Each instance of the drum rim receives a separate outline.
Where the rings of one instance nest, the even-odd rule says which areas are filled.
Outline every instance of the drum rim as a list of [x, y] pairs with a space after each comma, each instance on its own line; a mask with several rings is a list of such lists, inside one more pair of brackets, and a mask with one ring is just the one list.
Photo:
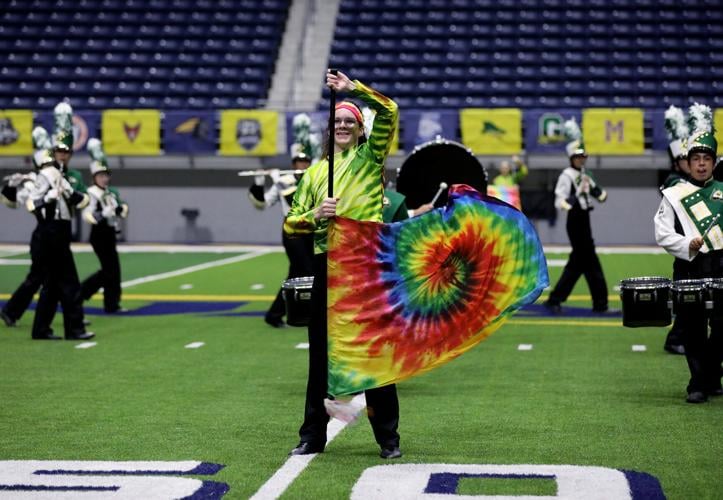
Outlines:
[[419, 151], [430, 146], [436, 145], [451, 144], [459, 147], [467, 152], [474, 157], [474, 154], [470, 148], [463, 144], [459, 142], [449, 139], [444, 138], [440, 135], [438, 135], [433, 139], [417, 145], [413, 149], [409, 154], [408, 158]]
[[644, 277], [627, 278], [620, 281], [620, 289], [634, 289], [649, 288], [662, 285], [670, 286], [671, 280], [668, 278], [660, 276], [650, 276]]
[[305, 285], [297, 287], [300, 288], [310, 288], [313, 286], [314, 276], [306, 276], [302, 277], [290, 278], [282, 282], [282, 289], [293, 289], [297, 288], [295, 285]]
[[696, 291], [703, 290], [710, 286], [710, 278], [704, 278], [702, 279], [690, 279], [676, 280], [671, 283], [671, 290], [676, 291]]

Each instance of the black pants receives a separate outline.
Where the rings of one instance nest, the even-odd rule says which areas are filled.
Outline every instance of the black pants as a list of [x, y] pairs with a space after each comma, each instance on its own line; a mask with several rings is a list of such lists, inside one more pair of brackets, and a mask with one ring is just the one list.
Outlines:
[[119, 258], [117, 251], [117, 243], [115, 229], [102, 222], [92, 227], [90, 235], [90, 243], [100, 262], [101, 269], [84, 280], [81, 285], [81, 295], [83, 300], [89, 300], [102, 286], [104, 290], [104, 311], [111, 313], [116, 312], [120, 308], [121, 290], [121, 272]]
[[[313, 235], [307, 235], [299, 237], [291, 237], [282, 232], [282, 241], [289, 263], [289, 267], [287, 279], [308, 276], [313, 276]], [[282, 289], [280, 288], [275, 299], [266, 314], [267, 319], [273, 321], [279, 321], [285, 314], [285, 302], [283, 298]]]
[[80, 294], [80, 286], [76, 268], [70, 247], [71, 235], [71, 221], [51, 220], [41, 223], [39, 230], [39, 244], [42, 267], [41, 271], [44, 278], [33, 324], [32, 333], [33, 337], [41, 337], [52, 333], [51, 326], [59, 301], [63, 309], [64, 331], [66, 337], [71, 337], [84, 333], [82, 302]]
[[592, 296], [593, 310], [604, 311], [608, 309], [608, 290], [602, 268], [596, 253], [590, 225], [589, 211], [583, 210], [576, 204], [567, 214], [566, 228], [572, 249], [567, 263], [558, 282], [549, 296], [548, 302], [557, 306], [567, 299], [580, 277], [584, 276]]
[[[299, 431], [301, 442], [307, 442], [322, 446], [326, 443], [326, 430], [329, 419], [324, 406], [323, 401], [327, 394], [328, 359], [327, 346], [327, 254], [314, 255], [314, 282], [312, 290], [312, 311], [309, 329], [309, 373], [307, 387], [304, 421]], [[397, 431], [399, 419], [399, 408], [395, 384], [379, 388], [365, 391], [366, 400], [370, 422], [377, 442], [382, 447], [399, 446], [399, 435]]]
[[[684, 332], [683, 343], [687, 362], [691, 376], [687, 389], [688, 393], [695, 392], [708, 392], [721, 388], [721, 363], [723, 359], [723, 322], [711, 319], [710, 322], [705, 316], [681, 317]], [[694, 279], [723, 277], [723, 251], [715, 251], [707, 254], [699, 253], [689, 265], [689, 271], [688, 278]]]
[[3, 308], [3, 312], [14, 321], [19, 320], [30, 304], [34, 295], [38, 290], [42, 284], [43, 280], [42, 265], [40, 259], [40, 232], [39, 227], [36, 227], [31, 236], [30, 245], [31, 267], [25, 278], [17, 288]]

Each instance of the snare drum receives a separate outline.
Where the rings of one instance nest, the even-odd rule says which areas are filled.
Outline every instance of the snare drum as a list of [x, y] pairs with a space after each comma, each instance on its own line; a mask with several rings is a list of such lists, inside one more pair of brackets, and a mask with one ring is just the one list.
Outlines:
[[709, 295], [709, 300], [712, 302], [710, 311], [711, 319], [719, 321], [723, 320], [723, 279], [719, 278], [714, 278], [708, 283]]
[[697, 318], [706, 317], [707, 312], [706, 303], [709, 297], [708, 284], [711, 280], [703, 279], [687, 279], [674, 281], [671, 285], [671, 290], [673, 301], [673, 311], [675, 315], [685, 318]]
[[286, 306], [286, 324], [293, 326], [305, 326], [309, 324], [311, 313], [311, 299], [314, 276], [293, 278], [284, 281], [282, 285], [282, 293]]
[[670, 299], [670, 280], [663, 277], [637, 277], [621, 280], [620, 285], [620, 293], [622, 305], [623, 326], [630, 327], [666, 326], [671, 323], [671, 311], [668, 303]]

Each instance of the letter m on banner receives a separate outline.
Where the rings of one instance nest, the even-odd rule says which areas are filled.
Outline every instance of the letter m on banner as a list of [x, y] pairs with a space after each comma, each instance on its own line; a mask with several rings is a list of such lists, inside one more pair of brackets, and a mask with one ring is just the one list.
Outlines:
[[633, 108], [621, 108], [617, 109], [599, 108], [583, 110], [582, 129], [586, 148], [590, 154], [619, 155], [635, 155], [644, 153], [643, 109]]

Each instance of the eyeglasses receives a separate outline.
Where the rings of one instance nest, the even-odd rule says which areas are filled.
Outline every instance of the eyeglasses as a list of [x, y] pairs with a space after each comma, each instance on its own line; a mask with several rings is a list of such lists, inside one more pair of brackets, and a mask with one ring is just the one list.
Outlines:
[[352, 118], [335, 118], [334, 123], [335, 127], [343, 124], [350, 127], [356, 124], [358, 124], [357, 123], [356, 119]]

